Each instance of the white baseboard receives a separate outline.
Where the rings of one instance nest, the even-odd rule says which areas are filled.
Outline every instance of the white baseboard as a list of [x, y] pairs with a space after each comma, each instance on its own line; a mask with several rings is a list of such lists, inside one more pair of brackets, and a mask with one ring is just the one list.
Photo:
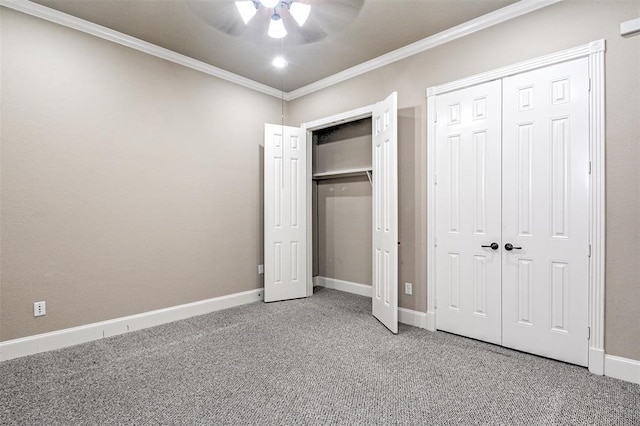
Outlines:
[[372, 287], [369, 285], [351, 282], [337, 279], [320, 276], [316, 276], [314, 279], [314, 285], [346, 292], [356, 294], [367, 297], [372, 297]]
[[398, 310], [398, 321], [403, 324], [409, 325], [420, 328], [426, 329], [428, 321], [427, 318], [427, 313], [399, 307]]
[[62, 348], [163, 324], [236, 306], [263, 300], [263, 288], [252, 290], [190, 303], [100, 322], [12, 340], [0, 342], [0, 361], [6, 360]]
[[638, 384], [640, 384], [640, 361], [609, 355], [605, 355], [604, 370], [605, 375], [611, 377]]
[[[372, 297], [372, 287], [368, 285], [319, 276], [315, 276], [313, 280], [314, 285], [334, 289], [367, 297]], [[409, 325], [421, 328], [427, 328], [428, 324], [428, 317], [426, 313], [398, 307], [398, 322]]]

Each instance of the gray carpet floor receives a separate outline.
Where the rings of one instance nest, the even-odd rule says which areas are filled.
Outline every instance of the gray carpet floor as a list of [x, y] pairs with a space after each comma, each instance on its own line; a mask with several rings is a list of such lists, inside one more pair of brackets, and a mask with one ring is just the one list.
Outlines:
[[318, 289], [312, 298], [270, 304], [256, 303], [81, 345], [0, 363], [0, 424], [45, 425], [175, 424], [183, 425], [386, 424], [456, 425], [461, 424], [547, 425], [559, 424], [640, 425], [640, 386], [610, 378], [592, 375], [585, 369], [440, 332], [434, 333], [403, 325], [395, 337], [371, 316], [371, 299], [332, 290]]

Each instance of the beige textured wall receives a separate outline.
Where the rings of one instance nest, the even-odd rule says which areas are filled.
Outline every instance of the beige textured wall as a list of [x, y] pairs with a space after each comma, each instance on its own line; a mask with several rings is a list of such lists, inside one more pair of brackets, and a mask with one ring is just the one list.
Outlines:
[[376, 102], [396, 90], [399, 94], [399, 134], [400, 282], [410, 281], [414, 283], [414, 296], [400, 295], [400, 306], [426, 311], [426, 88], [443, 83], [604, 38], [607, 42], [606, 64], [607, 208], [606, 318], [605, 339], [606, 353], [640, 360], [640, 324], [638, 320], [640, 245], [640, 87], [640, 36], [622, 38], [619, 34], [619, 23], [640, 17], [640, 2], [635, 1], [565, 1], [438, 47], [291, 102], [287, 109], [287, 121], [294, 125]]
[[372, 118], [368, 118], [313, 132], [313, 149], [312, 160], [314, 173], [371, 167], [372, 163]]
[[[372, 197], [371, 184], [365, 175], [356, 177], [324, 180], [317, 181], [314, 202], [314, 274], [326, 277], [364, 284], [371, 285], [372, 267]], [[360, 168], [370, 168], [372, 163], [372, 119], [368, 118], [313, 132], [313, 173]]]
[[363, 284], [371, 285], [372, 267], [372, 197], [371, 184], [366, 176], [354, 177], [319, 181], [317, 186], [318, 190], [318, 275]]
[[[262, 145], [265, 122], [280, 122], [281, 101], [104, 40], [2, 8], [1, 13], [1, 140], [0, 161], [1, 221], [0, 341], [65, 328], [261, 287], [257, 266], [262, 258]], [[33, 301], [47, 300], [47, 316], [33, 318]]]

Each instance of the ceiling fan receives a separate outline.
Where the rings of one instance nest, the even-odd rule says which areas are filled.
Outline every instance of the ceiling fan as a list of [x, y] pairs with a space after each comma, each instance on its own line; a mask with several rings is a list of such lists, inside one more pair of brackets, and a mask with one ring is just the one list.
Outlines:
[[311, 6], [298, 0], [243, 0], [241, 1], [236, 1], [235, 4], [245, 24], [248, 24], [256, 14], [260, 7], [264, 7], [273, 11], [270, 20], [268, 32], [269, 36], [277, 39], [285, 37], [287, 33], [283, 20], [282, 11], [288, 11], [291, 16], [301, 28], [305, 24], [309, 16], [311, 10]]
[[[265, 37], [274, 21], [274, 14], [278, 14], [280, 24], [274, 24], [276, 33], [283, 34], [282, 27], [286, 32], [286, 44], [290, 46], [303, 45], [317, 42], [326, 38], [328, 34], [340, 32], [348, 26], [359, 14], [366, 0], [238, 0], [184, 0], [190, 9], [200, 18], [219, 31], [253, 44], [269, 44], [276, 40], [270, 37]], [[300, 6], [308, 8], [309, 12], [302, 26], [294, 16]], [[251, 15], [250, 19], [243, 18], [240, 12], [240, 8], [246, 9]]]

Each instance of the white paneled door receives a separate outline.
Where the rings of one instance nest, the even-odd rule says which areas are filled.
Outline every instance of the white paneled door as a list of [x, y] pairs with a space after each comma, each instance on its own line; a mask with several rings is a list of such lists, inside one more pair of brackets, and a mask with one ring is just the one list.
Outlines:
[[437, 185], [436, 221], [438, 225], [436, 238], [437, 324], [440, 329], [494, 343], [501, 344], [501, 190], [501, 81], [495, 81], [442, 95], [437, 98], [436, 151], [438, 160], [436, 165]]
[[588, 59], [578, 59], [442, 95], [436, 98], [437, 117], [436, 128], [436, 258], [437, 328], [536, 354], [580, 365], [588, 364], [589, 172]]
[[398, 333], [398, 188], [397, 165], [397, 94], [395, 92], [373, 106], [321, 119], [298, 128], [269, 124], [265, 124], [264, 193], [264, 223], [265, 301], [270, 302], [305, 297], [311, 294], [311, 262], [310, 211], [311, 207], [310, 188], [310, 152], [306, 139], [307, 129], [311, 131], [351, 120], [357, 120], [372, 113], [372, 162], [373, 178], [372, 215], [373, 219], [372, 240], [373, 289], [372, 308], [373, 315], [393, 333]]
[[264, 259], [265, 265], [264, 288], [264, 301], [269, 302], [306, 297], [307, 293], [307, 181], [306, 133], [303, 129], [265, 123], [264, 216]]
[[375, 317], [394, 333], [398, 332], [397, 314], [398, 310], [398, 203], [397, 188], [398, 184], [397, 171], [397, 95], [395, 92], [383, 101], [376, 104], [374, 108], [372, 121], [373, 131], [373, 203], [373, 295], [372, 310]]
[[580, 365], [587, 365], [588, 347], [588, 288], [589, 242], [588, 235], [589, 187], [588, 59], [584, 58], [507, 78], [503, 82], [504, 116], [502, 207], [503, 215], [503, 345]]

